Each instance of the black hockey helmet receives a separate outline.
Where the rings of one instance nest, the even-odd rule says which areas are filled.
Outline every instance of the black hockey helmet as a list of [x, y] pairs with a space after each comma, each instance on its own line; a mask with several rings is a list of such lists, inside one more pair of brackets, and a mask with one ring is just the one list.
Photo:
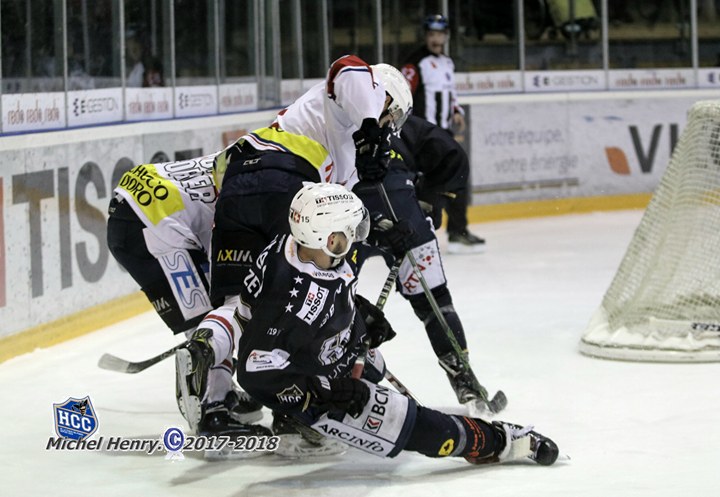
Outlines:
[[449, 23], [447, 17], [440, 14], [430, 15], [431, 16], [426, 17], [423, 23], [423, 29], [426, 31], [448, 31], [449, 27]]

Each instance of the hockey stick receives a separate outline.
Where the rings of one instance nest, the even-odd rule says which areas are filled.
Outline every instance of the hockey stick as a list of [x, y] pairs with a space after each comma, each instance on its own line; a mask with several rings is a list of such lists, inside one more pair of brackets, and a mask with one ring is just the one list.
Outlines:
[[[397, 259], [392, 266], [384, 284], [380, 294], [376, 302], [376, 307], [382, 311], [387, 301], [389, 294], [398, 275], [402, 259]], [[400, 393], [414, 400], [419, 405], [421, 404], [417, 399], [403, 383], [393, 374], [386, 368], [384, 378], [388, 380]], [[362, 375], [365, 364], [369, 346], [369, 342], [365, 340], [362, 353], [356, 358], [351, 375], [354, 379], [359, 379]]]
[[108, 353], [103, 354], [98, 362], [98, 366], [103, 369], [119, 372], [132, 374], [140, 372], [167, 358], [172, 356], [180, 348], [186, 345], [189, 342], [185, 341], [162, 353], [146, 360], [137, 362], [131, 362]]
[[[376, 307], [381, 310], [384, 308], [390, 292], [399, 272], [401, 260], [396, 260], [390, 270], [376, 303]], [[351, 376], [352, 378], [359, 379], [362, 375], [369, 347], [369, 340], [367, 337], [363, 344], [363, 349], [356, 359], [352, 369]]]
[[[463, 351], [446, 320], [419, 267], [412, 251], [408, 250], [405, 255], [412, 266], [414, 274], [420, 283], [431, 307], [442, 328], [463, 365], [466, 370], [471, 370], [470, 365], [465, 356]], [[476, 386], [480, 396], [479, 400], [493, 413], [501, 412], [507, 405], [507, 399], [503, 391], [498, 390], [494, 397], [490, 400], [487, 390], [477, 381]], [[384, 186], [382, 182], [376, 183], [377, 190], [383, 201], [390, 215], [393, 222], [397, 223], [398, 219], [391, 204]]]

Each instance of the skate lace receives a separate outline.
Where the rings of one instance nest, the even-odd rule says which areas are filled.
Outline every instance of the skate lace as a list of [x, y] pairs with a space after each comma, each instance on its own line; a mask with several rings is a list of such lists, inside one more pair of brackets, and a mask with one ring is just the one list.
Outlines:
[[512, 440], [519, 439], [529, 435], [535, 427], [533, 425], [529, 425], [524, 427], [510, 425], [510, 433]]

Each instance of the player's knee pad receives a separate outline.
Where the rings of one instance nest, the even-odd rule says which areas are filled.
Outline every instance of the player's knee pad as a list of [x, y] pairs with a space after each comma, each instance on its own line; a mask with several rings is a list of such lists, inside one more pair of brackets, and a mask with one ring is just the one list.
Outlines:
[[[407, 297], [417, 317], [426, 324], [435, 317], [432, 306], [424, 292]], [[446, 284], [443, 284], [431, 289], [431, 292], [440, 309], [454, 310], [452, 303], [452, 298]]]
[[455, 415], [450, 415], [428, 408], [418, 407], [415, 424], [404, 450], [417, 452], [430, 457], [461, 457], [471, 455], [475, 457], [484, 457], [494, 452], [499, 442], [496, 430], [489, 424], [481, 420]]
[[[445, 287], [446, 280], [437, 242], [437, 239], [433, 239], [422, 244], [416, 247], [411, 250], [419, 269], [430, 289], [435, 293], [435, 288]], [[423, 287], [415, 274], [414, 269], [406, 256], [402, 261], [398, 275], [398, 284], [402, 295], [406, 298], [412, 298], [417, 295], [422, 295], [424, 291]]]
[[414, 425], [417, 409], [414, 401], [386, 387], [367, 382], [370, 389], [370, 399], [359, 416], [354, 418], [347, 414], [340, 420], [334, 419], [325, 413], [311, 423], [311, 427], [322, 435], [342, 441], [346, 444], [366, 452], [383, 457], [393, 457], [404, 449]]

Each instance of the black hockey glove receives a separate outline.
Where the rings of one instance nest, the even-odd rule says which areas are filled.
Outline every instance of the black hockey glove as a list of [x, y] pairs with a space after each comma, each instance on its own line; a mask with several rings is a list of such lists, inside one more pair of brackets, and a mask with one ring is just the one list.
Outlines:
[[403, 219], [395, 223], [381, 214], [376, 212], [371, 214], [371, 229], [367, 240], [374, 245], [383, 248], [388, 248], [396, 257], [400, 257], [413, 247], [412, 239], [415, 231], [407, 220]]
[[330, 379], [314, 376], [309, 380], [308, 385], [309, 392], [311, 396], [310, 400], [310, 404], [322, 409], [330, 411], [340, 411], [345, 412], [353, 417], [359, 416], [362, 412], [370, 397], [370, 389], [365, 383], [359, 380], [349, 377]]
[[387, 320], [382, 310], [357, 293], [355, 299], [356, 309], [360, 314], [365, 324], [367, 335], [369, 339], [369, 348], [375, 348], [379, 346], [383, 343], [390, 340], [397, 335]]
[[356, 147], [356, 167], [359, 179], [364, 181], [375, 182], [380, 182], [385, 176], [387, 172], [390, 159], [390, 137], [392, 130], [389, 126], [379, 127], [377, 121], [371, 118], [367, 118], [363, 120], [360, 130], [355, 131], [352, 136]]

